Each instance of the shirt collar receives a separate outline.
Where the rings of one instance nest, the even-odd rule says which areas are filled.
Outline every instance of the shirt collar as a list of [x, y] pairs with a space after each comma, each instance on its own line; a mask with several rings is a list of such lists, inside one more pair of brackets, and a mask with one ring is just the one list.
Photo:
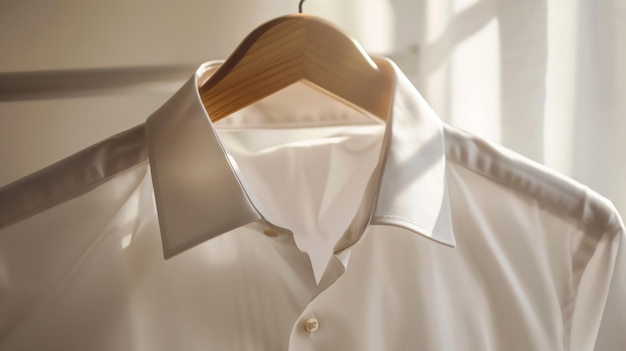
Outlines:
[[[146, 123], [148, 151], [165, 257], [169, 258], [200, 243], [252, 222], [265, 221], [262, 213], [254, 207], [205, 110], [198, 92], [198, 81], [208, 69], [217, 67], [222, 62], [208, 62], [200, 67], [194, 76], [188, 80], [170, 100], [149, 117]], [[400, 227], [446, 245], [455, 246], [445, 174], [445, 154], [443, 124], [415, 88], [394, 63], [388, 60], [393, 71], [395, 82], [392, 109], [386, 128], [379, 163], [367, 186], [366, 194], [351, 225], [335, 247], [336, 254], [351, 246], [361, 238], [368, 225], [387, 225]]]

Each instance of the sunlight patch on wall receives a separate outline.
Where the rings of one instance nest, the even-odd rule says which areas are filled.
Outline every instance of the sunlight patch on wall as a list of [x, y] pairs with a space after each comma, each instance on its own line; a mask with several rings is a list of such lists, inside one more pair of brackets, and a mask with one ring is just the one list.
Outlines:
[[454, 47], [451, 58], [450, 79], [455, 84], [450, 84], [450, 101], [454, 102], [450, 107], [450, 115], [451, 123], [464, 129], [470, 130], [479, 135], [495, 142], [501, 142], [500, 71], [500, 50], [498, 37], [499, 33], [498, 22], [496, 17], [473, 35], [467, 38]]

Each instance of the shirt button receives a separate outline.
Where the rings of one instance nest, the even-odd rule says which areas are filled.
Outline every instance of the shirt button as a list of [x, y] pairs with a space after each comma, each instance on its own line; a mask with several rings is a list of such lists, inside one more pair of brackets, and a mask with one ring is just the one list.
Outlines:
[[279, 235], [278, 231], [275, 230], [271, 228], [267, 228], [264, 230], [264, 234], [269, 237], [277, 237]]
[[320, 325], [319, 321], [315, 318], [310, 318], [306, 320], [304, 325], [305, 329], [308, 333], [314, 333], [318, 331], [320, 326]]

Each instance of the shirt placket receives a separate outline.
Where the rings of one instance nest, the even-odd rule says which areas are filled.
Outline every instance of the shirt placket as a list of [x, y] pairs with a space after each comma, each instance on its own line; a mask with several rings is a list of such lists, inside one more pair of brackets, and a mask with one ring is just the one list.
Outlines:
[[328, 331], [332, 328], [327, 317], [323, 311], [328, 310], [320, 307], [320, 295], [333, 285], [345, 272], [349, 257], [350, 251], [349, 249], [337, 254], [331, 258], [322, 278], [319, 283], [316, 291], [307, 305], [295, 322], [292, 328], [289, 340], [289, 351], [296, 351], [316, 350], [320, 349], [320, 343], [326, 343]]

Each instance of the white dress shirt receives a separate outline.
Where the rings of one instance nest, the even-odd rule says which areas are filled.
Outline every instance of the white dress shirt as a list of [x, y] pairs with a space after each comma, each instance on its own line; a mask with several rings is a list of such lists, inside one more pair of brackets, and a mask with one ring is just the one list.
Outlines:
[[612, 204], [596, 193], [507, 150], [443, 124], [395, 65], [395, 91], [388, 123], [374, 123], [360, 113], [300, 83], [214, 124], [209, 121], [198, 94], [198, 84], [220, 64], [214, 61], [201, 66], [194, 76], [143, 125], [112, 137], [39, 172], [0, 189], [0, 350], [298, 350], [626, 350], [626, 304], [625, 228]]

